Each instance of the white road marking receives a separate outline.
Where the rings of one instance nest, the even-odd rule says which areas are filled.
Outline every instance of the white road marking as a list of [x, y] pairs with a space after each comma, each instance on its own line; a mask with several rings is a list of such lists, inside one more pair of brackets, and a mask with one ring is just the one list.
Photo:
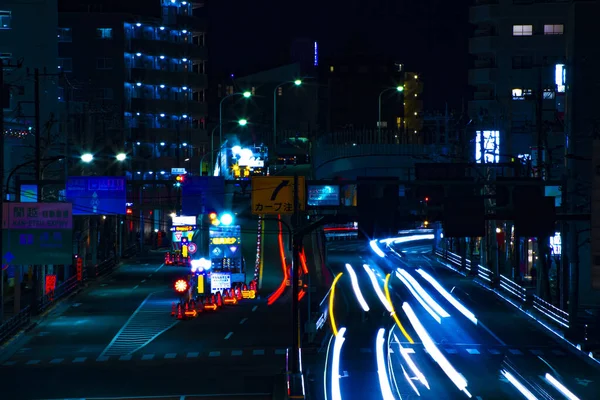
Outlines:
[[216, 357], [220, 356], [220, 351], [214, 351], [209, 353], [209, 357]]
[[264, 349], [260, 349], [258, 350], [253, 350], [253, 355], [263, 355], [265, 354], [265, 350]]
[[165, 264], [164, 263], [162, 264], [155, 270], [154, 269], [154, 273], [158, 272]]
[[240, 356], [242, 355], [242, 351], [240, 350], [233, 350], [231, 353], [232, 356]]
[[134, 290], [138, 288], [140, 286], [138, 285], [135, 286], [131, 289]]
[[199, 352], [188, 352], [186, 356], [188, 358], [197, 358], [199, 356]]
[[224, 339], [227, 340], [233, 335], [233, 332], [229, 332], [225, 337]]
[[87, 359], [87, 357], [78, 357], [72, 360], [73, 363], [82, 363], [86, 361]]
[[249, 318], [244, 318], [240, 321], [239, 325], [240, 323], [240, 325], [245, 323], [248, 319]]
[[144, 279], [140, 282], [142, 283], [146, 282], [146, 279]]
[[151, 360], [153, 359], [155, 355], [153, 354], [146, 354], [142, 356], [141, 360]]
[[176, 358], [177, 354], [175, 353], [169, 353], [165, 354], [164, 358], [167, 359], [172, 359]]
[[258, 307], [259, 306], [255, 306], [252, 308], [252, 312], [255, 312]]

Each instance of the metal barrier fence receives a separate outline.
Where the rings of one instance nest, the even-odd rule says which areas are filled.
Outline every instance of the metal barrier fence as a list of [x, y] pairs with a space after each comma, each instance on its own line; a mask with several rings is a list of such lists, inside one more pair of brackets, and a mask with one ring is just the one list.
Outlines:
[[[476, 265], [476, 277], [481, 279], [489, 287], [508, 301], [527, 312], [536, 318], [541, 318], [551, 325], [560, 325], [559, 329], [569, 329], [569, 316], [567, 312], [540, 298], [531, 291], [515, 282], [509, 278], [501, 274], [496, 278], [491, 270], [480, 265]], [[448, 262], [450, 267], [459, 271], [462, 269], [462, 260], [461, 256], [446, 250], [437, 249], [435, 255]], [[467, 267], [467, 271], [474, 275], [470, 264], [470, 260], [466, 260]]]
[[[77, 280], [77, 276], [74, 275], [58, 286], [51, 292], [42, 296], [38, 299], [37, 306], [34, 311], [31, 306], [27, 306], [18, 313], [0, 325], [0, 344], [4, 343], [12, 337], [20, 330], [27, 326], [30, 322], [33, 315], [37, 315], [51, 308], [60, 299], [74, 292], [81, 287], [82, 283], [90, 279], [84, 267], [82, 281]], [[94, 267], [94, 275], [92, 279], [96, 278], [111, 272], [118, 263], [115, 256], [102, 262]], [[137, 245], [132, 245], [123, 251], [122, 258], [128, 258], [136, 254], [137, 250]]]

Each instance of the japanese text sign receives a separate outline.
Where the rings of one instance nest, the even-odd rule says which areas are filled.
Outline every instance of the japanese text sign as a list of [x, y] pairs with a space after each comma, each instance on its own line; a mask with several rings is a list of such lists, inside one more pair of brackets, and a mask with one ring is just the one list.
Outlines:
[[[251, 195], [252, 199], [252, 213], [260, 215], [263, 214], [294, 214], [294, 177], [266, 176], [254, 176], [251, 181], [252, 189]], [[305, 177], [298, 177], [298, 200], [301, 211], [305, 209]]]
[[212, 273], [210, 278], [211, 282], [211, 293], [215, 293], [230, 289], [231, 287], [231, 275], [227, 273]]
[[72, 204], [68, 203], [3, 203], [3, 212], [2, 229], [72, 229]]

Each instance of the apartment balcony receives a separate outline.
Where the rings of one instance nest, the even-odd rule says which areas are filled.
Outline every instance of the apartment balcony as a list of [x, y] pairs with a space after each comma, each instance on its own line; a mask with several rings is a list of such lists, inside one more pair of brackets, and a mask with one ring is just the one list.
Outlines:
[[202, 129], [194, 129], [186, 127], [180, 128], [178, 133], [177, 128], [158, 128], [136, 127], [131, 129], [131, 139], [133, 142], [158, 143], [163, 142], [170, 143], [177, 141], [177, 137], [179, 133], [179, 140], [182, 143], [186, 143], [191, 146], [196, 148], [200, 147], [208, 142], [209, 138], [206, 130]]
[[127, 51], [131, 53], [135, 53], [139, 52], [145, 54], [149, 54], [158, 56], [163, 55], [169, 58], [177, 58], [175, 59], [187, 58], [193, 60], [207, 60], [207, 51], [206, 47], [187, 43], [178, 43], [166, 41], [143, 39], [131, 39], [130, 43], [127, 47]]
[[159, 114], [163, 113], [169, 115], [178, 115], [187, 114], [194, 118], [199, 118], [207, 115], [207, 104], [202, 102], [171, 100], [150, 99], [138, 98], [131, 98], [131, 112], [140, 112], [154, 114]]
[[478, 54], [495, 53], [499, 46], [499, 36], [494, 35], [493, 31], [483, 31], [477, 36], [475, 36], [469, 39], [469, 54]]
[[207, 88], [207, 76], [204, 74], [197, 74], [189, 72], [180, 72], [170, 71], [139, 68], [131, 68], [131, 82], [142, 82], [153, 85], [163, 84], [172, 87], [189, 86], [187, 87], [200, 89]]
[[496, 81], [497, 77], [497, 69], [489, 67], [487, 68], [476, 68], [468, 70], [468, 84], [472, 85], [491, 84]]
[[469, 12], [469, 22], [473, 24], [495, 20], [500, 16], [500, 9], [499, 0], [476, 0], [474, 6], [470, 7]]
[[205, 18], [179, 14], [175, 15], [163, 16], [163, 20], [165, 25], [174, 27], [180, 30], [185, 29], [191, 32], [207, 32], [207, 22]]

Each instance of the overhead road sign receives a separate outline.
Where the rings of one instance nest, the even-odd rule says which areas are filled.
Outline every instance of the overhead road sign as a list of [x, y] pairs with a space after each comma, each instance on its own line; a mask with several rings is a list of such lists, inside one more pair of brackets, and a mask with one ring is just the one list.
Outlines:
[[187, 174], [187, 172], [185, 168], [171, 168], [171, 174], [174, 175], [183, 175]]
[[69, 203], [34, 203], [26, 202], [24, 203], [3, 203], [3, 212], [2, 229], [34, 229], [38, 230], [51, 229], [72, 229], [72, 205]]
[[[267, 214], [294, 214], [294, 177], [268, 176], [253, 176], [251, 181], [252, 189], [251, 195], [252, 201], [252, 213], [256, 215]], [[305, 177], [297, 176], [298, 186], [298, 202], [301, 210], [305, 209], [306, 198], [305, 183]]]
[[71, 177], [67, 180], [66, 191], [66, 197], [69, 202], [73, 203], [73, 211], [74, 215], [79, 215], [126, 214], [126, 181], [125, 177]]

